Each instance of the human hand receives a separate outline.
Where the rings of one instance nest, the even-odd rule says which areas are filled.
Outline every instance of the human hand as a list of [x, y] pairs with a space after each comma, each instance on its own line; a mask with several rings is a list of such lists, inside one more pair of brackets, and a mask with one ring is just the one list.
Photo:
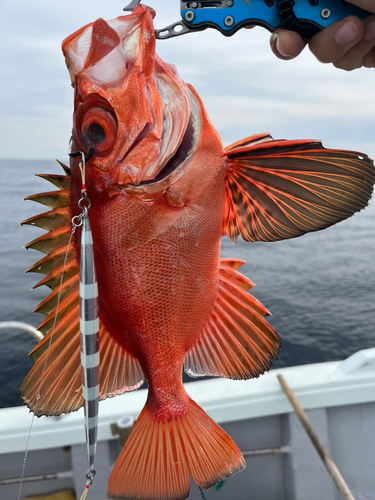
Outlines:
[[[353, 16], [347, 17], [330, 25], [314, 36], [308, 43], [310, 50], [321, 63], [331, 63], [338, 68], [349, 71], [362, 67], [375, 68], [375, 15], [363, 20]], [[279, 59], [289, 60], [298, 56], [307, 44], [298, 33], [277, 28], [273, 33], [270, 40], [271, 49]], [[375, 13], [375, 0], [347, 0], [351, 3], [371, 13]]]

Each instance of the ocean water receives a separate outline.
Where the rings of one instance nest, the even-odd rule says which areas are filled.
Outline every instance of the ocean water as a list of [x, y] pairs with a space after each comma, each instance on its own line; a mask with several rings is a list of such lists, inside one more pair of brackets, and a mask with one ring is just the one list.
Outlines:
[[[274, 362], [274, 367], [280, 367], [343, 359], [361, 349], [375, 347], [375, 200], [367, 208], [346, 221], [323, 231], [306, 235], [297, 239], [273, 243], [246, 243], [241, 240], [233, 246], [228, 238], [223, 239], [222, 256], [240, 258], [247, 262], [240, 270], [257, 285], [252, 292], [272, 313], [269, 321], [282, 337], [283, 345], [279, 360]], [[60, 167], [53, 161], [0, 160], [1, 177], [0, 192], [0, 321], [22, 321], [38, 326], [44, 317], [31, 312], [47, 294], [48, 289], [44, 287], [29, 291], [43, 276], [35, 274], [24, 274], [24, 270], [36, 262], [43, 255], [35, 251], [22, 249], [23, 245], [42, 234], [41, 230], [28, 226], [20, 227], [19, 222], [43, 210], [43, 206], [23, 199], [27, 195], [53, 189], [52, 185], [33, 175], [37, 173], [60, 173]], [[35, 341], [25, 333], [10, 330], [0, 332], [0, 408], [19, 405], [18, 387], [32, 364], [27, 354], [35, 346]]]

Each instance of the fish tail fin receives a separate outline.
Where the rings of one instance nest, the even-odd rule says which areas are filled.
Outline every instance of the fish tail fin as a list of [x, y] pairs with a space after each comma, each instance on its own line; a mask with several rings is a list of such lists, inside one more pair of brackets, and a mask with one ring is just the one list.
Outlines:
[[234, 442], [194, 401], [189, 400], [187, 414], [167, 421], [155, 421], [146, 406], [142, 411], [129, 438], [123, 448], [111, 474], [108, 487], [108, 498], [115, 500], [123, 500], [136, 498], [140, 500], [181, 500], [188, 497], [190, 486], [190, 474], [201, 490], [205, 490], [224, 480], [243, 469], [246, 465], [240, 450]]

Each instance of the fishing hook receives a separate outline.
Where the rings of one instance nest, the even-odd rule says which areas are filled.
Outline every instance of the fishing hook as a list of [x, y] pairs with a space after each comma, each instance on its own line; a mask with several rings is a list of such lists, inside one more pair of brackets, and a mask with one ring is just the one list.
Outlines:
[[[94, 148], [90, 148], [87, 154], [84, 159], [85, 163], [89, 161], [89, 160], [92, 156], [94, 154], [95, 150]], [[67, 154], [71, 157], [75, 157], [80, 156], [82, 155], [82, 151], [75, 151]]]

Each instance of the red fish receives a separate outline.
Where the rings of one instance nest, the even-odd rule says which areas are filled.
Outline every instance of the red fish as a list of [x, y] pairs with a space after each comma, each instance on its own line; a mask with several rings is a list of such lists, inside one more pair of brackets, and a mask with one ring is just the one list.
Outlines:
[[[196, 91], [181, 80], [173, 66], [166, 64], [156, 56], [152, 9], [139, 5], [132, 14], [107, 22], [101, 19], [82, 28], [62, 43], [74, 90], [73, 150], [95, 151], [86, 168], [86, 188], [91, 203], [90, 216], [98, 280], [100, 327], [100, 399], [105, 399], [140, 387], [146, 378], [149, 386], [148, 399], [114, 467], [109, 481], [108, 496], [113, 499], [183, 499], [188, 496], [190, 475], [203, 490], [241, 470], [246, 464], [236, 444], [186, 393], [181, 380], [182, 368], [193, 377], [210, 375], [239, 379], [255, 378], [271, 367], [271, 358], [278, 358], [280, 337], [266, 321], [267, 309], [248, 293], [253, 284], [237, 271], [243, 261], [219, 258], [221, 239], [226, 234], [235, 242], [239, 234], [247, 241], [272, 241], [295, 237], [330, 226], [367, 206], [375, 178], [372, 161], [362, 153], [324, 149], [319, 141], [307, 140], [273, 140], [269, 134], [254, 135], [224, 149], [219, 136], [211, 124]], [[39, 328], [47, 335], [31, 353], [35, 364], [21, 386], [22, 398], [37, 415], [56, 415], [82, 407], [80, 368], [78, 283], [79, 279], [79, 230], [74, 234], [60, 292], [61, 299], [43, 380], [41, 379], [56, 308], [64, 256], [71, 231], [71, 218], [80, 213], [77, 203], [80, 197], [81, 177], [76, 157], [71, 160], [71, 169], [64, 166], [65, 176], [43, 176], [61, 189], [28, 197], [47, 206], [52, 210], [23, 222], [47, 229], [48, 233], [27, 245], [47, 255], [28, 270], [47, 275], [41, 282], [54, 290], [35, 310], [48, 316]]]

